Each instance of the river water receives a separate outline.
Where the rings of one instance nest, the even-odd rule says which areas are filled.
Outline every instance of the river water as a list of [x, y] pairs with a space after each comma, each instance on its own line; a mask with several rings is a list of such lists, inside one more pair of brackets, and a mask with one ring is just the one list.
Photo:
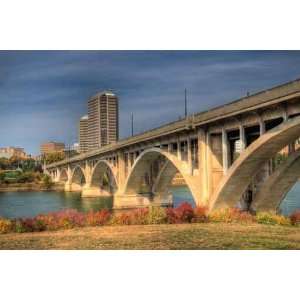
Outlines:
[[[0, 193], [0, 216], [7, 218], [11, 218], [32, 217], [42, 213], [45, 213], [57, 211], [65, 209], [75, 209], [79, 211], [83, 211], [98, 210], [104, 208], [110, 209], [113, 205], [113, 201], [112, 197], [90, 198], [81, 198], [79, 193], [52, 192], [6, 192]], [[298, 183], [291, 190], [281, 205], [281, 210], [283, 214], [288, 215], [297, 209], [300, 209], [300, 183]], [[172, 189], [174, 205], [175, 207], [184, 201], [190, 202], [195, 207], [195, 203], [191, 194], [187, 187], [173, 187]]]

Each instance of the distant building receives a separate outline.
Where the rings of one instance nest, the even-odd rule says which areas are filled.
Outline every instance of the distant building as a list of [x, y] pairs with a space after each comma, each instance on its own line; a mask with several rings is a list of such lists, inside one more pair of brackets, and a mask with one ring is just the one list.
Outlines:
[[89, 143], [88, 134], [88, 115], [86, 115], [82, 117], [79, 122], [79, 150], [81, 153], [86, 152], [88, 151], [89, 147], [88, 141]]
[[14, 156], [14, 157], [23, 158], [27, 158], [28, 156], [25, 151], [24, 148], [17, 147], [13, 147], [9, 146], [11, 147], [6, 147], [0, 148], [0, 158], [6, 158], [8, 159]]
[[74, 143], [71, 147], [72, 150], [79, 152], [80, 149], [79, 144], [80, 143]]
[[65, 157], [69, 158], [75, 156], [79, 154], [79, 145], [78, 143], [74, 143], [74, 144], [69, 147], [68, 147], [64, 149]]
[[52, 142], [48, 142], [41, 144], [40, 149], [41, 154], [43, 155], [53, 153], [59, 152], [63, 152], [65, 148], [65, 144], [64, 143], [56, 142], [50, 141]]
[[117, 141], [119, 136], [118, 127], [119, 123], [118, 118], [118, 99], [116, 95], [108, 91], [98, 93], [89, 99], [88, 104], [88, 149], [93, 150], [109, 144], [113, 143]]

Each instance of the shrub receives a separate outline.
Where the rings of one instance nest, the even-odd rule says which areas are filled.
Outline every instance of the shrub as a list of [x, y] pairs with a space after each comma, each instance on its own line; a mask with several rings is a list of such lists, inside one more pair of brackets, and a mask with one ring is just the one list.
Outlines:
[[167, 223], [171, 224], [175, 224], [180, 223], [180, 220], [179, 220], [175, 210], [174, 208], [166, 208], [166, 215]]
[[226, 209], [222, 209], [214, 211], [209, 214], [209, 220], [213, 222], [219, 222], [230, 223], [234, 222], [247, 223], [251, 223], [255, 221], [255, 218], [249, 213], [241, 210], [237, 208], [224, 208]]
[[86, 214], [86, 219], [85, 221], [86, 225], [91, 226], [96, 226], [103, 225], [107, 224], [111, 217], [111, 212], [106, 209], [101, 210], [96, 212], [90, 212]]
[[81, 227], [85, 225], [85, 216], [84, 214], [73, 209], [68, 209], [63, 211], [55, 213], [54, 214], [54, 220], [56, 217], [56, 219], [58, 223], [58, 228], [67, 229], [69, 229], [75, 227]]
[[167, 219], [166, 210], [163, 208], [162, 207], [150, 206], [148, 214], [148, 224], [163, 224], [167, 222]]
[[185, 202], [184, 201], [181, 205], [176, 208], [167, 208], [165, 212], [166, 212], [166, 218], [168, 223], [173, 224], [191, 222], [194, 218], [195, 216], [194, 211], [192, 207], [189, 203]]
[[113, 216], [110, 223], [113, 225], [131, 225], [132, 223], [132, 219], [129, 213], [118, 213], [114, 215]]
[[13, 231], [13, 222], [11, 220], [3, 219], [1, 217], [0, 222], [0, 234], [3, 234], [8, 233], [12, 231]]
[[292, 225], [299, 225], [300, 223], [300, 210], [298, 210], [296, 211], [290, 215], [290, 220]]
[[34, 182], [35, 178], [35, 177], [34, 173], [30, 172], [24, 172], [26, 173], [21, 173], [17, 178], [17, 182], [20, 183], [27, 183], [27, 182], [29, 183]]
[[0, 172], [0, 184], [3, 183], [4, 183], [5, 179], [5, 173], [4, 172]]
[[23, 233], [26, 232], [27, 228], [24, 226], [24, 222], [21, 220], [23, 219], [19, 219], [15, 221], [15, 232], [19, 233]]
[[281, 215], [276, 215], [271, 213], [265, 212], [260, 212], [256, 215], [256, 219], [257, 223], [261, 224], [274, 225], [289, 225], [291, 224], [291, 220]]
[[85, 226], [86, 217], [85, 214], [73, 209], [69, 209], [67, 210], [62, 210], [64, 211], [50, 213], [46, 215], [41, 214], [34, 218], [34, 231], [51, 230], [68, 229], [76, 227], [80, 227]]
[[56, 219], [54, 216], [53, 212], [52, 214], [44, 215], [38, 215], [36, 218], [37, 222], [43, 226], [44, 228], [44, 230], [48, 230], [50, 231], [59, 229], [58, 226]]
[[178, 206], [175, 210], [175, 214], [176, 213], [179, 220], [184, 223], [186, 222], [190, 223], [194, 217], [194, 211], [192, 207], [189, 203], [185, 202], [184, 202]]
[[136, 209], [130, 212], [131, 222], [131, 224], [140, 225], [145, 225], [149, 223], [149, 209], [147, 208], [138, 208], [140, 209]]
[[42, 178], [42, 185], [47, 189], [51, 188], [53, 185], [53, 184], [52, 180], [50, 176], [46, 174], [44, 174]]
[[197, 206], [194, 210], [194, 218], [192, 220], [192, 222], [198, 223], [197, 222], [201, 223], [204, 222], [208, 222], [208, 207], [206, 206]]

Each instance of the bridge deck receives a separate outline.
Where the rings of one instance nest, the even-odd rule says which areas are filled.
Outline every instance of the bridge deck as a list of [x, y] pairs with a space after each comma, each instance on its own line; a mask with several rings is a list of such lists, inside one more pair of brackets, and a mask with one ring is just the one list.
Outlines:
[[212, 122], [234, 116], [249, 111], [262, 108], [267, 106], [286, 101], [292, 98], [300, 96], [300, 79], [298, 79], [293, 81], [271, 88], [246, 97], [244, 97], [229, 103], [212, 109], [191, 115], [185, 119], [169, 123], [164, 125], [131, 137], [120, 140], [116, 143], [105, 146], [100, 149], [95, 150], [78, 155], [72, 158], [48, 165], [47, 168], [50, 168], [69, 163], [83, 160], [88, 158], [120, 149], [137, 143], [142, 142], [160, 137], [199, 126], [203, 126]]

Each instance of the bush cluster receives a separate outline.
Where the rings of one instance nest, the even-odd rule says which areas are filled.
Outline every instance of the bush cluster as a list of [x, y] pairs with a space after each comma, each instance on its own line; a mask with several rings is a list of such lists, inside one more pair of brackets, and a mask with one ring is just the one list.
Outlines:
[[41, 178], [41, 174], [39, 172], [29, 171], [22, 172], [20, 171], [2, 171], [0, 174], [0, 184], [4, 183], [5, 184], [27, 183], [31, 183], [36, 182], [36, 183], [40, 182]]
[[95, 212], [91, 211], [86, 213], [71, 209], [47, 214], [42, 214], [32, 218], [27, 218], [11, 220], [0, 218], [0, 233], [18, 232], [17, 233], [29, 232], [50, 231], [64, 229], [69, 229], [77, 227], [92, 226], [115, 225], [136, 225], [159, 224], [175, 224], [184, 223], [207, 222], [240, 223], [257, 223], [271, 225], [300, 225], [300, 210], [293, 213], [290, 217], [286, 217], [269, 213], [259, 213], [255, 216], [235, 208], [230, 208], [214, 211], [208, 214], [208, 208], [203, 206], [194, 208], [189, 204], [185, 202], [176, 208], [165, 208], [153, 206], [148, 208], [141, 208], [132, 210], [125, 212], [118, 212], [114, 214], [106, 208]]
[[257, 223], [261, 224], [274, 225], [291, 225], [292, 223], [292, 216], [288, 217], [283, 216], [265, 212], [261, 212], [256, 215], [256, 219]]
[[193, 209], [191, 205], [185, 202], [176, 208], [165, 208], [153, 206], [146, 208], [137, 209], [127, 212], [120, 213], [116, 213], [112, 218], [110, 224], [115, 225], [135, 225], [158, 224], [175, 224], [182, 223], [199, 222], [203, 222], [207, 220], [206, 214], [207, 210], [206, 208], [201, 208]]
[[214, 211], [209, 214], [209, 221], [213, 222], [232, 223], [251, 223], [255, 222], [255, 217], [249, 213], [241, 210], [237, 208], [224, 208], [226, 209], [222, 209]]

